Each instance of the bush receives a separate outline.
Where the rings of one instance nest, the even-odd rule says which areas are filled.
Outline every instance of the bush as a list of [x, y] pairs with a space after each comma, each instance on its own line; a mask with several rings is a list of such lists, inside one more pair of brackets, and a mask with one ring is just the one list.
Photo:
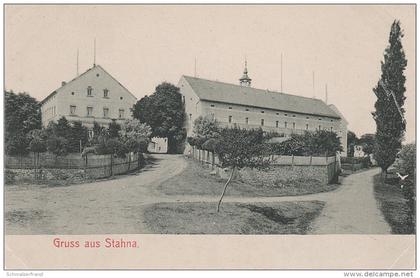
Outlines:
[[310, 156], [331, 156], [335, 155], [337, 151], [342, 151], [342, 147], [339, 139], [336, 133], [329, 131], [323, 130], [319, 130], [315, 132], [310, 132], [306, 131], [303, 135], [296, 134], [292, 134], [291, 138], [281, 143], [277, 143], [271, 144], [273, 153], [279, 155], [287, 155]]
[[8, 184], [13, 184], [15, 180], [16, 174], [13, 172], [9, 170], [5, 170], [5, 183]]
[[12, 135], [10, 138], [6, 138], [6, 153], [10, 155], [24, 155], [28, 153], [29, 151], [29, 142], [27, 138], [24, 134], [20, 133]]
[[66, 138], [59, 136], [57, 136], [53, 135], [53, 136], [47, 139], [47, 150], [57, 156], [63, 156], [67, 154], [69, 150], [68, 141]]
[[412, 144], [408, 144], [403, 146], [398, 156], [398, 169], [401, 173], [405, 175], [409, 175], [412, 180], [414, 180], [415, 171], [416, 167], [416, 147], [414, 143]]

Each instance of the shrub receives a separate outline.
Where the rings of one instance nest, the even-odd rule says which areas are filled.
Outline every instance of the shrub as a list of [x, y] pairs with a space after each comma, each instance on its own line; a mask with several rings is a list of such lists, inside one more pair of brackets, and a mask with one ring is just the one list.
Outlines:
[[68, 148], [68, 143], [67, 139], [60, 136], [56, 136], [54, 135], [47, 139], [47, 150], [57, 156], [63, 156], [67, 154], [68, 154], [69, 149]]
[[219, 144], [220, 144], [219, 140], [214, 138], [211, 138], [207, 140], [202, 144], [202, 148], [205, 150], [213, 152], [215, 151], [218, 145]]
[[410, 144], [408, 144], [403, 146], [398, 156], [399, 157], [398, 170], [402, 173], [406, 175], [409, 175], [412, 180], [414, 179], [415, 172], [416, 166], [416, 147], [414, 143]]
[[15, 181], [16, 174], [13, 172], [9, 170], [5, 170], [5, 183], [8, 184], [13, 184]]
[[29, 151], [29, 143], [27, 138], [24, 134], [20, 133], [16, 133], [18, 134], [14, 134], [8, 138], [6, 138], [6, 153], [10, 155], [24, 155], [28, 153]]

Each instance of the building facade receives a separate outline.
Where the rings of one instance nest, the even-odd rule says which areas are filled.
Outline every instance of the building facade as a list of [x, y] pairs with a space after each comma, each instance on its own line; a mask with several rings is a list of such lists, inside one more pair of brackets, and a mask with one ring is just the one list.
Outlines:
[[62, 82], [62, 86], [53, 92], [41, 101], [41, 107], [42, 123], [45, 128], [50, 121], [55, 121], [64, 116], [69, 122], [80, 121], [84, 125], [90, 128], [93, 127], [93, 123], [96, 122], [103, 126], [107, 125], [113, 120], [121, 124], [124, 120], [132, 118], [132, 114], [131, 110], [137, 101], [136, 97], [99, 65], [94, 65], [92, 68], [68, 82]]
[[[284, 93], [252, 88], [246, 65], [245, 69], [238, 85], [186, 76], [182, 76], [178, 84], [184, 102], [187, 120], [186, 121], [187, 136], [191, 136], [193, 131], [193, 121], [201, 115], [211, 115], [220, 122], [222, 126], [238, 126], [242, 128], [261, 128], [266, 131], [274, 131], [289, 136], [293, 133], [303, 134], [305, 131], [328, 130], [336, 132], [340, 138], [343, 149], [347, 150], [347, 122], [335, 106], [327, 104], [319, 99], [303, 97]], [[346, 155], [345, 151], [341, 154]]]

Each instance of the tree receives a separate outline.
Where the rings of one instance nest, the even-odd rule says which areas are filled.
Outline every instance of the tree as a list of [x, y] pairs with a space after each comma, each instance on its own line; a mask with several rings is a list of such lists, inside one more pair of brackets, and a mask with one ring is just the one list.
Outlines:
[[386, 173], [388, 168], [392, 165], [396, 158], [396, 156], [401, 147], [406, 125], [403, 117], [404, 111], [403, 107], [405, 99], [405, 78], [404, 73], [407, 63], [401, 41], [403, 34], [400, 26], [400, 22], [396, 20], [392, 23], [389, 39], [389, 44], [385, 50], [384, 57], [384, 61], [380, 63], [382, 72], [381, 77], [373, 91], [377, 98], [375, 105], [375, 110], [372, 114], [376, 124], [376, 146], [374, 152], [375, 158], [383, 173]]
[[68, 141], [69, 139], [69, 151], [72, 152], [81, 152], [82, 148], [87, 145], [88, 139], [88, 130], [85, 126], [84, 127], [80, 121], [76, 121], [78, 122], [73, 122], [71, 128], [70, 126]]
[[4, 104], [5, 112], [4, 114], [5, 118], [5, 122], [6, 139], [8, 136], [8, 134], [21, 133], [26, 134], [30, 131], [34, 129], [41, 129], [41, 114], [39, 108], [39, 104], [37, 100], [26, 93], [20, 93], [16, 94], [12, 91], [4, 91], [5, 95]]
[[359, 140], [356, 134], [353, 132], [349, 130], [347, 133], [347, 156], [349, 157], [353, 157], [354, 155], [354, 146], [358, 144], [359, 142]]
[[[127, 120], [121, 125], [121, 129], [119, 132], [119, 136], [129, 152], [137, 152], [141, 153], [146, 151], [150, 138], [152, 132], [150, 126], [144, 123], [140, 123], [140, 121], [136, 119]], [[129, 156], [129, 168], [131, 161], [131, 156]]]
[[53, 125], [53, 132], [56, 136], [65, 138], [69, 138], [71, 135], [71, 126], [68, 120], [63, 116], [57, 121], [56, 125]]
[[336, 154], [336, 152], [341, 152], [343, 148], [342, 147], [339, 138], [335, 132], [324, 130], [318, 130], [312, 133], [309, 132], [305, 132], [304, 139], [304, 143], [306, 150], [307, 154], [312, 155], [332, 156]]
[[56, 157], [60, 156], [64, 156], [68, 154], [69, 150], [68, 144], [68, 140], [66, 138], [54, 135], [49, 135], [49, 137], [47, 140], [47, 150], [55, 155], [56, 155]]
[[154, 93], [149, 96], [145, 96], [136, 103], [133, 108], [133, 116], [141, 122], [149, 125], [152, 130], [151, 137], [167, 137], [168, 141], [168, 153], [176, 153], [180, 144], [184, 141], [186, 134], [184, 123], [185, 118], [184, 107], [181, 96], [179, 92], [179, 88], [169, 83], [164, 82], [157, 86]]
[[27, 133], [32, 130], [41, 128], [41, 116], [39, 108], [39, 104], [37, 100], [26, 93], [22, 93], [16, 94], [12, 91], [5, 91], [4, 102], [5, 114], [4, 112], [5, 138], [5, 150], [7, 154], [14, 155], [23, 155], [28, 153], [29, 143], [26, 137]]
[[194, 120], [193, 128], [193, 132], [195, 136], [199, 137], [203, 137], [207, 139], [214, 138], [218, 138], [220, 135], [220, 125], [219, 123], [214, 116], [210, 115], [205, 115], [207, 116], [200, 116]]
[[121, 127], [114, 119], [109, 125], [108, 129], [108, 133], [110, 138], [118, 138], [119, 136], [119, 132], [121, 128]]
[[39, 160], [40, 153], [47, 151], [46, 136], [45, 130], [42, 130], [37, 129], [30, 131], [28, 134], [29, 145], [29, 149], [34, 153], [35, 166], [34, 168], [35, 178], [38, 178], [38, 173], [37, 168], [39, 168], [39, 164], [40, 158]]
[[216, 152], [218, 155], [222, 167], [231, 167], [231, 172], [229, 178], [226, 182], [217, 206], [217, 212], [219, 212], [220, 206], [228, 185], [232, 181], [236, 169], [240, 169], [245, 167], [254, 168], [263, 168], [267, 166], [271, 163], [270, 148], [264, 141], [263, 131], [261, 129], [255, 130], [251, 130], [241, 129], [237, 127], [232, 128], [225, 128], [221, 130], [220, 139], [216, 147]]
[[9, 137], [6, 142], [6, 153], [10, 155], [24, 155], [28, 154], [29, 150], [29, 143], [27, 138], [26, 135], [21, 132], [19, 133], [15, 132], [11, 134], [10, 133]]
[[281, 143], [272, 143], [271, 147], [274, 153], [278, 155], [317, 156], [331, 156], [335, 155], [337, 151], [342, 151], [342, 147], [339, 138], [335, 132], [324, 130], [318, 130], [314, 132], [310, 132], [306, 131], [303, 135], [296, 134], [292, 134], [290, 139], [285, 141]]
[[374, 150], [375, 146], [375, 134], [365, 134], [361, 136], [359, 140], [359, 144], [361, 144], [363, 148], [363, 152], [368, 155], [372, 154]]

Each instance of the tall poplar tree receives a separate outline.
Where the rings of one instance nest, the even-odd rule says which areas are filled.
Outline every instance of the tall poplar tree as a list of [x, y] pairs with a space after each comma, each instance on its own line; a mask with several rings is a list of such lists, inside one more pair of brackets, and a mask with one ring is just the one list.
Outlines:
[[406, 90], [405, 85], [406, 80], [404, 73], [407, 63], [401, 41], [403, 34], [398, 20], [395, 20], [392, 25], [389, 37], [389, 44], [384, 53], [384, 61], [380, 63], [382, 72], [381, 77], [373, 91], [377, 98], [375, 105], [375, 110], [372, 114], [377, 126], [376, 131], [376, 144], [374, 152], [375, 159], [385, 174], [388, 168], [394, 163], [397, 154], [401, 147], [406, 125], [404, 118], [404, 111], [403, 106], [406, 98], [404, 94]]

